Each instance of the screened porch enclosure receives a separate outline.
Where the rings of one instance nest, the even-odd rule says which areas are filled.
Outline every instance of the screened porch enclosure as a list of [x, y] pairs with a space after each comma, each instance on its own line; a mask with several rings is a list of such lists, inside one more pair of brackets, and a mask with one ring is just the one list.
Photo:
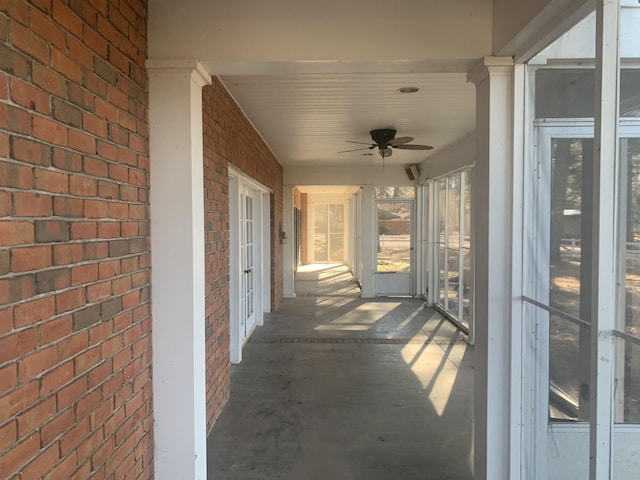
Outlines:
[[[530, 86], [529, 133], [531, 152], [524, 170], [524, 316], [533, 333], [531, 352], [523, 352], [533, 360], [531, 387], [535, 412], [532, 448], [537, 452], [537, 478], [602, 478], [605, 470], [616, 480], [636, 477], [640, 438], [640, 185], [640, 74], [634, 59], [638, 57], [638, 5], [623, 5], [620, 11], [620, 85], [615, 116], [603, 117], [594, 99], [617, 91], [610, 85], [599, 91], [596, 55], [596, 14], [590, 15], [527, 65], [527, 79]], [[597, 441], [610, 434], [611, 442]]]

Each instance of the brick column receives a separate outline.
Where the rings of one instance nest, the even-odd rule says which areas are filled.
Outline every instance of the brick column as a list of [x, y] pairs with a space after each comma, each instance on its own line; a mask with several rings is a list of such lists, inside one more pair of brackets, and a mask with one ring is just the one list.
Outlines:
[[153, 369], [155, 468], [156, 479], [206, 479], [205, 309], [203, 162], [202, 87], [212, 80], [201, 65], [194, 61], [166, 62], [149, 61], [150, 108], [151, 204], [151, 228], [155, 235], [152, 242], [153, 327]]

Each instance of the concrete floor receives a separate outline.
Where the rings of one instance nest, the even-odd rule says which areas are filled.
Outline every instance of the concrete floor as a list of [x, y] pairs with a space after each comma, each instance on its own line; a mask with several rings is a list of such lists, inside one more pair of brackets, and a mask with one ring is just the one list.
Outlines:
[[278, 311], [265, 317], [265, 326], [257, 328], [244, 350], [242, 363], [232, 367], [231, 398], [208, 437], [208, 480], [352, 480], [473, 479], [473, 373], [472, 350], [457, 331], [435, 311], [424, 307], [422, 301], [406, 298], [362, 299], [345, 266], [330, 266], [322, 269], [312, 267], [296, 274], [296, 298], [284, 300]]

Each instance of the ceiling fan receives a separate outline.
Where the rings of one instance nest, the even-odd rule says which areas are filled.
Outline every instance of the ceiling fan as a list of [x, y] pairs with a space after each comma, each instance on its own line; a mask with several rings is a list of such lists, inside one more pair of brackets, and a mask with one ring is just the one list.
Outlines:
[[415, 139], [412, 137], [395, 137], [397, 131], [394, 129], [374, 129], [369, 132], [374, 143], [371, 144], [367, 143], [347, 140], [348, 143], [364, 144], [369, 146], [351, 150], [341, 151], [337, 153], [344, 153], [362, 150], [372, 150], [378, 147], [378, 153], [384, 158], [392, 155], [393, 149], [410, 150], [433, 150], [432, 146], [413, 144], [409, 144]]

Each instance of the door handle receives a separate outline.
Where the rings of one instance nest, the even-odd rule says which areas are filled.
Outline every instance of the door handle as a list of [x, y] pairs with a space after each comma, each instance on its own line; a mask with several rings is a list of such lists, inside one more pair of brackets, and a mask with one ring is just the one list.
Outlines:
[[252, 270], [252, 268], [248, 268], [250, 269], [244, 270], [244, 273], [247, 274], [251, 272]]

